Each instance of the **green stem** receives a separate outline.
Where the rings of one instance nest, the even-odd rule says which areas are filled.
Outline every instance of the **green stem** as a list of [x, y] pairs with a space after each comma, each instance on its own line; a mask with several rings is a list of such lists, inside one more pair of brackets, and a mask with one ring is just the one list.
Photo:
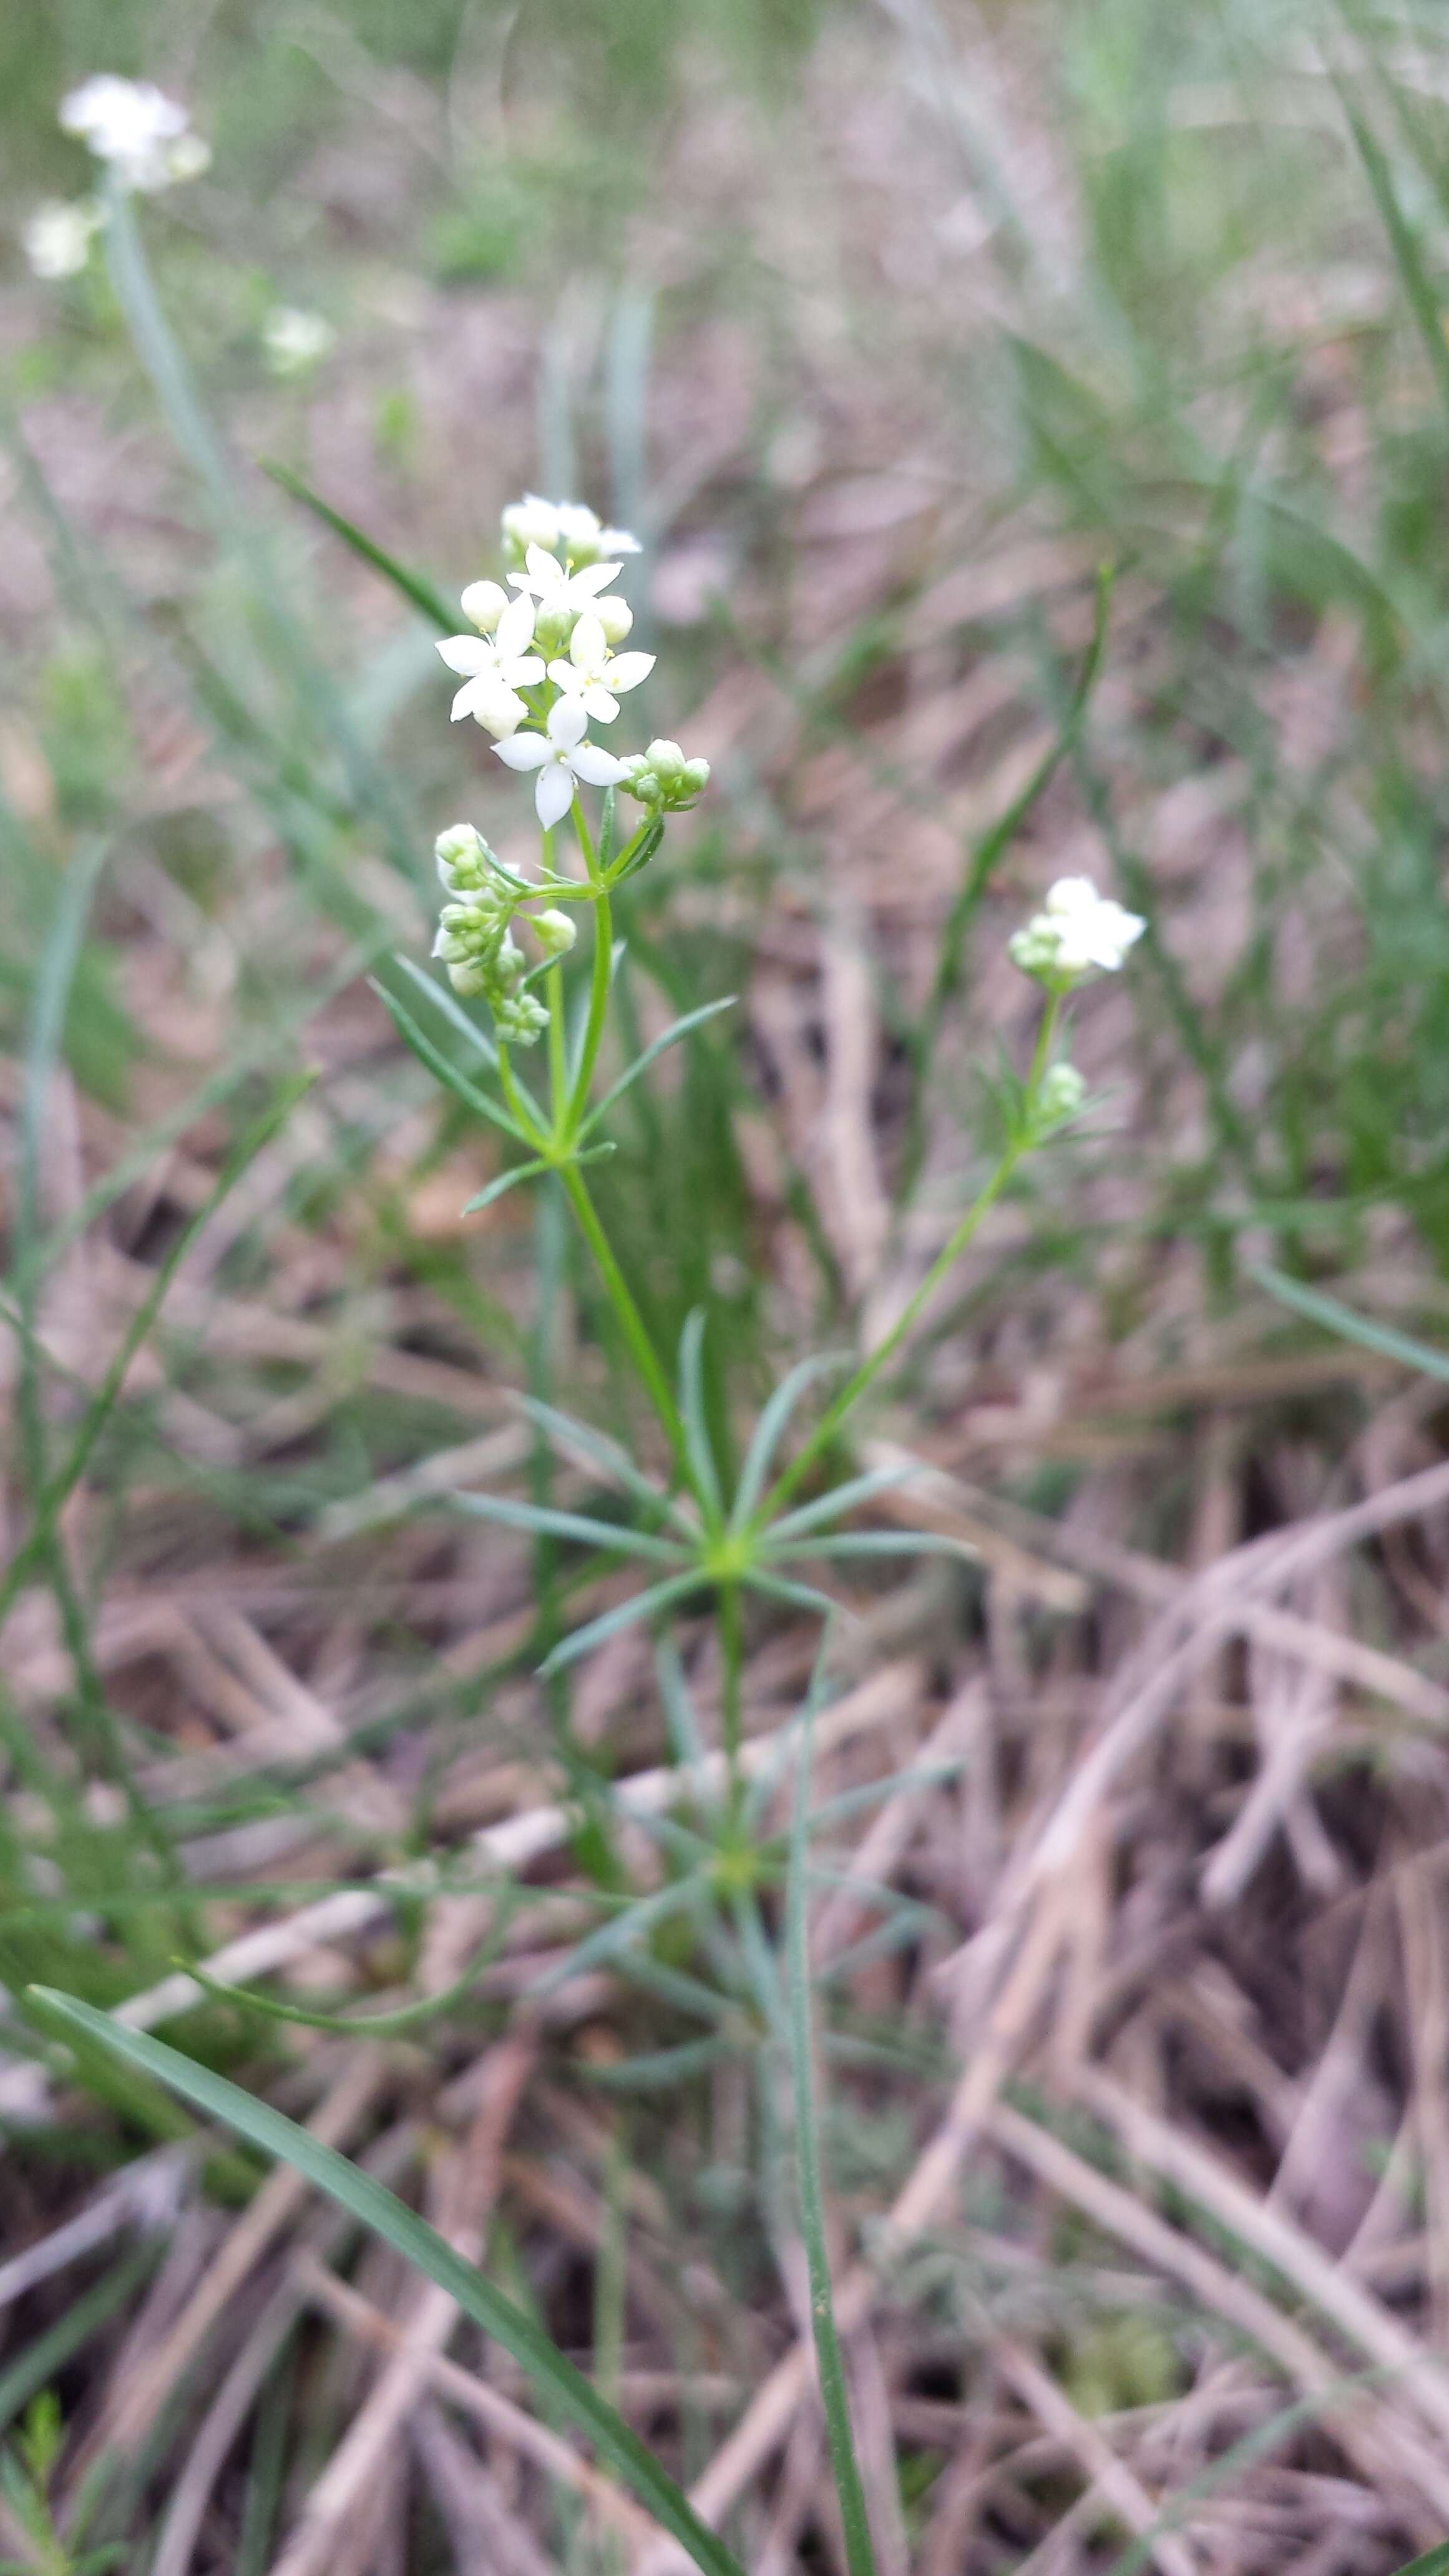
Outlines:
[[563, 1165], [560, 1176], [581, 1231], [591, 1251], [632, 1360], [663, 1427], [687, 1485], [693, 1490], [683, 1423], [673, 1395], [636, 1304], [621, 1271], [577, 1165]]
[[529, 1114], [513, 1076], [507, 1046], [500, 1042], [497, 1047], [497, 1065], [500, 1085], [510, 1111], [529, 1142], [539, 1151], [546, 1151], [549, 1140], [539, 1132], [536, 1122]]
[[594, 942], [589, 1011], [567, 1112], [569, 1138], [576, 1134], [584, 1114], [605, 1026], [611, 983], [612, 957], [612, 916], [608, 897], [601, 885], [594, 902], [593, 919]]
[[743, 1633], [739, 1585], [732, 1582], [721, 1583], [716, 1594], [716, 1619], [720, 1651], [721, 1679], [721, 1737], [729, 1778], [729, 1804], [732, 1815], [739, 1811], [741, 1787], [739, 1760], [742, 1738], [742, 1691]]
[[1021, 1122], [988, 1181], [960, 1221], [894, 1324], [862, 1361], [756, 1511], [751, 1526], [757, 1530], [771, 1521], [824, 1451], [910, 1331], [941, 1282], [969, 1246], [985, 1218], [1005, 1190], [1032, 1145], [1031, 1114], [1050, 1060], [1060, 1016], [1061, 997], [1053, 994], [1043, 1016], [1031, 1064]]

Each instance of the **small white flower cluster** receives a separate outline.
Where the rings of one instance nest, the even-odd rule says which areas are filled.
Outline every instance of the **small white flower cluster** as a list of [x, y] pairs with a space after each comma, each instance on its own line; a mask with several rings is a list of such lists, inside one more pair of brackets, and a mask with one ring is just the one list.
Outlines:
[[[621, 759], [588, 738], [589, 723], [613, 724], [623, 696], [641, 684], [655, 667], [652, 653], [619, 650], [633, 626], [632, 610], [610, 586], [639, 542], [625, 530], [606, 528], [588, 506], [527, 496], [501, 514], [508, 587], [485, 578], [462, 592], [462, 610], [476, 631], [443, 639], [437, 647], [443, 662], [464, 681], [452, 700], [452, 719], [471, 717], [493, 736], [495, 754], [509, 769], [535, 777], [535, 807], [541, 827], [551, 833], [570, 812], [579, 786], [623, 787], [653, 815], [688, 807], [707, 785], [710, 766], [665, 740]], [[547, 1013], [526, 988], [530, 980], [509, 925], [527, 894], [526, 884], [501, 867], [470, 825], [458, 825], [440, 837], [436, 856], [448, 895], [435, 948], [459, 994], [487, 999], [502, 1037], [529, 1044], [547, 1022]], [[548, 963], [574, 945], [575, 923], [565, 911], [526, 914]]]
[[51, 199], [38, 204], [23, 224], [21, 238], [25, 257], [35, 277], [54, 283], [80, 274], [88, 264], [93, 240], [104, 219], [100, 206], [92, 198], [73, 201]]
[[210, 166], [210, 147], [191, 130], [187, 110], [149, 82], [139, 82], [106, 73], [89, 78], [65, 97], [58, 112], [61, 129], [83, 141], [96, 158], [107, 163], [122, 187], [157, 194], [173, 185], [199, 176]]
[[1062, 995], [1098, 973], [1118, 971], [1146, 926], [1145, 920], [1100, 894], [1091, 879], [1084, 877], [1061, 878], [1049, 889], [1043, 908], [1008, 942], [1012, 962], [1051, 991]]
[[319, 314], [291, 306], [278, 306], [268, 314], [262, 328], [262, 345], [269, 371], [280, 378], [305, 374], [329, 353], [337, 338], [333, 325]]

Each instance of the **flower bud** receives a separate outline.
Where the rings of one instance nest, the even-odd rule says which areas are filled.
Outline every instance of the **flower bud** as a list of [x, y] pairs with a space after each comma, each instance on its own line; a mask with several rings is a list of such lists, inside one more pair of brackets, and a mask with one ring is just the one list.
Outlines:
[[456, 893], [480, 887], [487, 882], [485, 847], [475, 828], [466, 822], [449, 827], [438, 835], [435, 844], [435, 857], [440, 878], [448, 892]]
[[630, 634], [634, 622], [633, 613], [628, 604], [619, 594], [608, 594], [594, 601], [593, 609], [603, 629], [606, 642], [611, 649], [616, 647]]
[[492, 635], [508, 605], [508, 595], [499, 584], [491, 580], [480, 580], [469, 585], [461, 595], [461, 607], [464, 615], [485, 635]]
[[576, 619], [576, 613], [570, 608], [544, 604], [540, 609], [535, 626], [535, 642], [540, 652], [546, 657], [561, 657], [566, 650]]
[[682, 777], [685, 765], [685, 757], [679, 745], [665, 737], [651, 741], [645, 756], [648, 766], [665, 786], [671, 785]]
[[562, 909], [548, 909], [527, 916], [545, 956], [551, 959], [561, 957], [574, 947], [577, 937], [577, 925], [572, 915]]
[[528, 991], [513, 995], [489, 995], [497, 1035], [502, 1042], [532, 1046], [549, 1023], [548, 1010]]
[[1037, 1115], [1042, 1126], [1054, 1126], [1074, 1117], [1081, 1108], [1086, 1096], [1086, 1084], [1080, 1072], [1068, 1062], [1062, 1061], [1050, 1066], [1043, 1077], [1037, 1095]]
[[708, 784], [711, 773], [709, 761], [701, 757], [686, 760], [682, 774], [683, 782], [694, 796], [700, 794]]

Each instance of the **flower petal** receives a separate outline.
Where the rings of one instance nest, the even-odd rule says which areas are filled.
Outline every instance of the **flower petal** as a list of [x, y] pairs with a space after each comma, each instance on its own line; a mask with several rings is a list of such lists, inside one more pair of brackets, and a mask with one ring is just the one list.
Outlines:
[[566, 695], [554, 704], [547, 717], [547, 730], [550, 742], [558, 750], [569, 753], [583, 738], [587, 725], [587, 718], [580, 698]]
[[570, 756], [570, 764], [575, 776], [592, 785], [603, 787], [616, 783], [624, 773], [623, 763], [600, 746], [591, 742], [581, 742]]
[[596, 615], [589, 610], [578, 617], [569, 644], [569, 658], [578, 670], [586, 674], [595, 673], [606, 657], [607, 643], [603, 627]]
[[583, 676], [570, 660], [556, 659], [548, 664], [548, 676], [560, 689], [570, 694], [578, 694], [584, 685]]
[[519, 689], [536, 685], [543, 680], [545, 668], [542, 658], [536, 655], [523, 655], [516, 658], [505, 660], [500, 666], [500, 676], [510, 688]]
[[592, 597], [604, 590], [621, 569], [620, 562], [614, 561], [597, 563], [583, 568], [567, 577], [570, 590], [575, 600]]
[[457, 635], [437, 642], [436, 649], [447, 667], [460, 675], [471, 676], [491, 668], [496, 660], [492, 645], [478, 636]]
[[617, 692], [625, 692], [641, 684], [653, 669], [656, 657], [652, 654], [639, 651], [634, 651], [615, 656], [609, 662], [607, 673], [608, 686]]
[[521, 594], [509, 602], [498, 621], [495, 639], [500, 658], [510, 659], [526, 654], [532, 644], [536, 614], [535, 604], [527, 594]]
[[525, 772], [541, 768], [553, 758], [551, 746], [538, 732], [528, 731], [494, 744], [496, 755], [515, 771]]
[[573, 800], [573, 782], [568, 767], [561, 761], [551, 761], [540, 771], [536, 788], [536, 808], [540, 822], [546, 830], [555, 827], [568, 812]]
[[517, 585], [521, 588], [531, 588], [542, 597], [559, 591], [566, 581], [564, 569], [556, 557], [535, 544], [527, 548], [525, 559], [528, 581]]
[[592, 682], [585, 686], [581, 694], [581, 702], [588, 716], [594, 721], [608, 723], [615, 720], [619, 712], [618, 700], [599, 682]]

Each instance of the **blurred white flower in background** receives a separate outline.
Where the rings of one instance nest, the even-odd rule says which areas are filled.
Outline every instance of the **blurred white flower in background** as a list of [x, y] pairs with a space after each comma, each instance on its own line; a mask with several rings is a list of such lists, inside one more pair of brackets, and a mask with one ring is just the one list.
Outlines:
[[603, 623], [596, 613], [586, 612], [578, 618], [568, 645], [568, 659], [558, 658], [548, 664], [548, 677], [564, 692], [579, 699], [588, 716], [599, 722], [612, 722], [619, 713], [617, 693], [626, 692], [640, 685], [654, 667], [655, 655], [639, 651], [618, 655], [611, 652]]
[[476, 636], [459, 635], [439, 641], [436, 648], [448, 668], [465, 678], [465, 685], [454, 697], [451, 712], [453, 722], [470, 715], [497, 737], [512, 734], [529, 710], [518, 691], [543, 681], [544, 662], [529, 650], [533, 640], [535, 612], [533, 600], [521, 595], [497, 610], [493, 596], [498, 586], [485, 582], [472, 585], [462, 594], [462, 608], [480, 624], [494, 629]]
[[95, 234], [104, 219], [100, 207], [91, 199], [73, 201], [47, 200], [37, 205], [21, 229], [22, 248], [34, 276], [50, 282], [76, 276], [86, 267]]
[[546, 721], [546, 733], [531, 731], [494, 743], [495, 754], [516, 772], [538, 771], [535, 798], [539, 820], [545, 830], [554, 828], [571, 808], [576, 781], [602, 787], [616, 783], [624, 773], [621, 761], [584, 738], [588, 719], [579, 698], [563, 696], [552, 707]]
[[268, 366], [273, 374], [282, 377], [303, 373], [318, 363], [334, 346], [337, 335], [332, 324], [319, 314], [291, 306], [278, 306], [267, 316], [262, 329], [262, 340]]
[[1065, 991], [1097, 972], [1116, 972], [1146, 927], [1145, 920], [1100, 894], [1089, 877], [1071, 877], [1058, 880], [1049, 890], [1043, 908], [1009, 941], [1009, 954], [1018, 967], [1046, 985]]
[[522, 501], [508, 505], [500, 516], [505, 549], [513, 563], [522, 564], [531, 548], [566, 557], [576, 568], [597, 562], [602, 557], [631, 555], [641, 551], [639, 541], [627, 531], [603, 527], [595, 512], [586, 504], [555, 503], [535, 494], [527, 494]]
[[207, 144], [190, 130], [187, 110], [149, 82], [136, 82], [108, 73], [90, 77], [62, 100], [58, 120], [64, 131], [82, 140], [97, 158], [107, 163], [123, 186], [153, 194], [199, 175], [209, 166], [211, 155]]

